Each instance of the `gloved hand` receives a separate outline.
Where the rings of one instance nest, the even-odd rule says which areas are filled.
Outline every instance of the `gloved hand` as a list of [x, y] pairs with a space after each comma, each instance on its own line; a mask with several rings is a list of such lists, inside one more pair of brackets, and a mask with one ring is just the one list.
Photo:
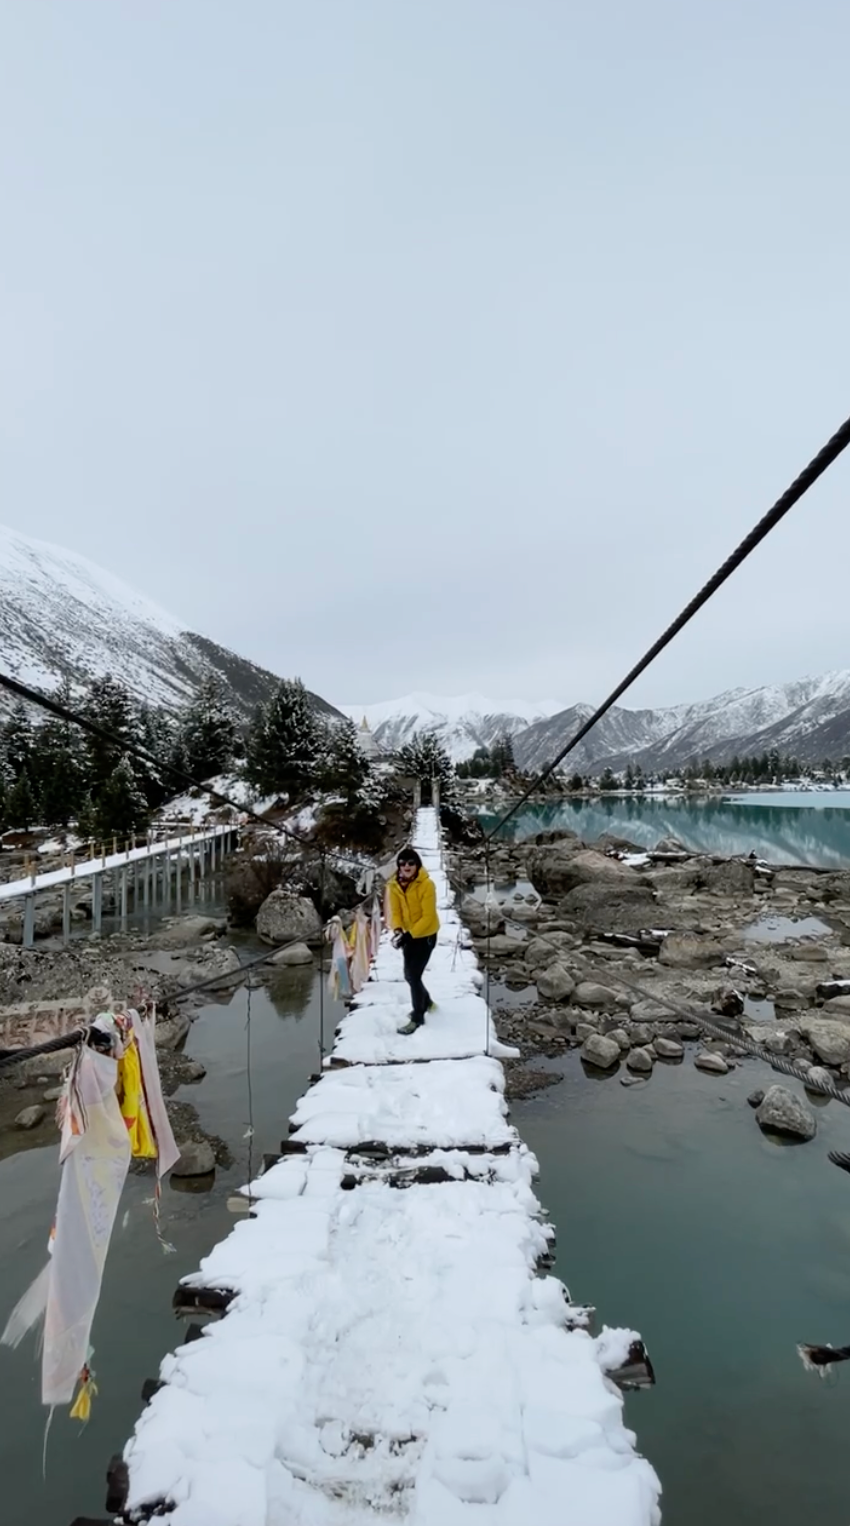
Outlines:
[[400, 929], [396, 929], [393, 933], [391, 939], [393, 947], [397, 949], [401, 947], [404, 941], [405, 935], [404, 931]]

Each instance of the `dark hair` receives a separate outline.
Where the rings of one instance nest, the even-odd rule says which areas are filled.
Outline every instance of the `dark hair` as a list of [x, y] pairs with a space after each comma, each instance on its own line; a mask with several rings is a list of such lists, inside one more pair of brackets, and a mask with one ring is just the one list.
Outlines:
[[396, 862], [397, 868], [406, 863], [415, 865], [418, 871], [422, 869], [422, 861], [417, 851], [411, 847], [405, 847], [398, 853]]

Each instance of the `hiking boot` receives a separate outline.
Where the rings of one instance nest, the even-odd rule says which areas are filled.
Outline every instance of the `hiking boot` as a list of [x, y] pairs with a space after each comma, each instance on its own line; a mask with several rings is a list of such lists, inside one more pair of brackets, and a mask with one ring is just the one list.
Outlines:
[[409, 1036], [416, 1032], [420, 1027], [424, 1025], [424, 1019], [412, 1015], [407, 1024], [397, 1030], [400, 1035]]

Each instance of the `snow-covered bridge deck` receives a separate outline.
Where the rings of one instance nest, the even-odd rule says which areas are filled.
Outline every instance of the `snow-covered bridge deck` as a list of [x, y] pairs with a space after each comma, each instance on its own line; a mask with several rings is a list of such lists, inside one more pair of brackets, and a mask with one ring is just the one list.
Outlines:
[[140, 847], [73, 862], [54, 870], [31, 874], [19, 879], [0, 884], [0, 902], [26, 897], [40, 891], [59, 888], [110, 871], [183, 853], [196, 852], [205, 846], [236, 835], [236, 828], [231, 824], [196, 829], [179, 837], [152, 841]]
[[190, 888], [194, 886], [196, 868], [200, 865], [202, 875], [207, 856], [215, 865], [216, 853], [221, 863], [224, 852], [236, 846], [239, 830], [231, 823], [195, 829], [180, 836], [151, 841], [139, 847], [78, 861], [74, 860], [57, 869], [32, 874], [0, 885], [0, 903], [23, 902], [22, 942], [25, 947], [32, 947], [34, 941], [36, 899], [40, 892], [62, 891], [62, 929], [64, 943], [69, 942], [71, 927], [71, 895], [74, 886], [88, 879], [92, 886], [92, 922], [94, 931], [99, 932], [101, 927], [104, 876], [111, 874], [123, 927], [126, 923], [131, 876], [136, 904], [141, 898], [145, 906], [155, 901], [158, 874], [167, 897], [173, 872], [178, 907], [181, 903], [182, 876], [184, 865], [188, 867]]
[[240, 1221], [185, 1286], [232, 1293], [226, 1316], [163, 1362], [162, 1385], [141, 1417], [125, 1454], [129, 1467], [128, 1511], [151, 1512], [171, 1526], [377, 1526], [390, 1520], [426, 1526], [647, 1526], [658, 1520], [658, 1481], [623, 1423], [621, 1394], [611, 1377], [634, 1359], [633, 1332], [604, 1330], [594, 1339], [560, 1281], [539, 1271], [549, 1264], [553, 1235], [532, 1189], [537, 1164], [508, 1121], [500, 1056], [510, 1055], [491, 1030], [472, 951], [465, 947], [441, 864], [435, 814], [425, 809], [417, 820], [418, 847], [437, 884], [443, 927], [427, 979], [439, 1009], [412, 1039], [396, 1034], [408, 1008], [399, 955], [385, 942], [370, 982], [344, 1020], [330, 1067], [297, 1106], [286, 1154], [252, 1187], [255, 1217]]

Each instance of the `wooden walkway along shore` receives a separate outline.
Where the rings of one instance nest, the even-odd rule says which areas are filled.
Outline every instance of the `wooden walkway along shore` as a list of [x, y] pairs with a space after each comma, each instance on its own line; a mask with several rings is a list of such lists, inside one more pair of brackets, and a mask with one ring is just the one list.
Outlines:
[[63, 895], [63, 942], [69, 943], [71, 928], [71, 892], [78, 883], [90, 880], [92, 885], [92, 930], [100, 933], [102, 923], [104, 879], [110, 874], [115, 891], [115, 902], [122, 926], [126, 926], [130, 889], [134, 897], [134, 907], [156, 908], [158, 878], [161, 889], [161, 902], [169, 903], [171, 882], [173, 877], [177, 910], [182, 903], [182, 876], [185, 868], [188, 875], [190, 899], [197, 879], [203, 877], [207, 866], [214, 870], [217, 858], [220, 867], [225, 853], [233, 851], [239, 840], [238, 828], [229, 823], [192, 829], [179, 836], [149, 842], [142, 846], [108, 854], [105, 850], [97, 857], [75, 861], [72, 854], [69, 863], [57, 869], [28, 874], [22, 878], [0, 884], [0, 903], [24, 902], [22, 942], [24, 947], [33, 947], [36, 899], [39, 893], [61, 890]]
[[425, 980], [439, 1008], [413, 1038], [397, 1034], [409, 1010], [400, 957], [384, 939], [371, 979], [343, 1020], [326, 1071], [299, 1102], [280, 1158], [252, 1186], [253, 1210], [178, 1288], [174, 1307], [213, 1316], [203, 1333], [168, 1357], [113, 1479], [109, 1509], [120, 1518], [197, 1526], [446, 1526], [652, 1526], [658, 1521], [658, 1480], [624, 1425], [621, 1388], [653, 1381], [640, 1338], [632, 1331], [588, 1332], [592, 1311], [573, 1306], [562, 1283], [550, 1274], [554, 1235], [532, 1190], [537, 1164], [507, 1119], [501, 1059], [513, 1053], [497, 1041], [481, 992], [482, 981], [443, 873], [436, 813], [426, 808], [417, 814], [416, 845], [436, 882], [443, 929]]

